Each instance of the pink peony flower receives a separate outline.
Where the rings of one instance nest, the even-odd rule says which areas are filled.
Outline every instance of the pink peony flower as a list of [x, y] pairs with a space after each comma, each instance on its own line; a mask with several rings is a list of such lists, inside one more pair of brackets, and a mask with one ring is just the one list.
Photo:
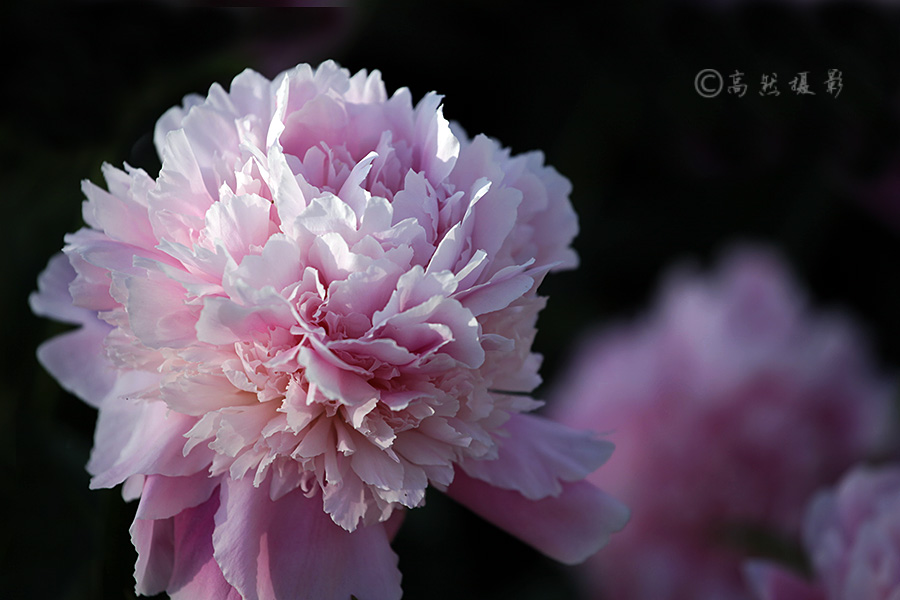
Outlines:
[[592, 424], [617, 445], [614, 459], [590, 479], [631, 506], [633, 518], [610, 552], [602, 552], [588, 564], [588, 577], [613, 599], [746, 598], [740, 567], [749, 542], [762, 536], [788, 537], [798, 533], [805, 501], [815, 489], [836, 479], [854, 461], [882, 449], [890, 431], [892, 385], [874, 373], [860, 337], [849, 323], [836, 315], [813, 314], [777, 258], [768, 251], [746, 249], [730, 254], [708, 279], [683, 268], [670, 276], [653, 313], [638, 323], [591, 338], [581, 351], [563, 387], [556, 392], [557, 415], [565, 424]]
[[135, 574], [138, 594], [168, 593], [174, 598], [398, 598], [401, 593], [397, 559], [388, 544], [405, 509], [423, 506], [426, 488], [433, 485], [558, 561], [577, 562], [599, 549], [627, 518], [625, 507], [582, 479], [608, 458], [612, 444], [527, 413], [541, 404], [526, 395], [537, 385], [540, 357], [530, 352], [537, 315], [545, 302], [535, 291], [547, 271], [576, 265], [570, 246], [578, 226], [568, 199], [570, 184], [535, 153], [514, 156], [482, 134], [470, 139], [443, 118], [439, 96], [430, 92], [414, 108], [407, 88], [388, 97], [378, 71], [353, 75], [328, 61], [315, 70], [303, 64], [270, 81], [248, 69], [233, 80], [230, 91], [213, 84], [207, 97], [190, 96], [158, 120], [154, 140], [163, 162], [158, 179], [126, 164], [124, 172], [104, 165], [108, 191], [85, 181], [84, 228], [66, 238], [65, 256], [52, 259], [31, 299], [34, 312], [81, 326], [42, 345], [40, 361], [67, 388], [100, 411], [90, 464], [94, 489], [123, 484], [126, 499], [141, 498], [131, 533], [138, 555]]
[[856, 467], [846, 475], [835, 489], [818, 493], [807, 508], [804, 530], [804, 543], [815, 576], [812, 582], [767, 562], [749, 562], [747, 568], [749, 582], [760, 600], [894, 600], [900, 597], [900, 466], [878, 468]]

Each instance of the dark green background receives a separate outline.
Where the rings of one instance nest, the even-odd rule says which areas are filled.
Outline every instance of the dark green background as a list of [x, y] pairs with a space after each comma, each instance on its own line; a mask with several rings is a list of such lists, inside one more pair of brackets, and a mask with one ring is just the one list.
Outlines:
[[[847, 307], [866, 325], [884, 368], [899, 364], [900, 222], [870, 210], [865, 200], [878, 180], [900, 172], [900, 35], [900, 12], [875, 5], [835, 3], [810, 11], [772, 2], [719, 11], [702, 5], [644, 2], [594, 2], [592, 8], [575, 8], [573, 3], [547, 3], [538, 11], [531, 4], [440, 0], [435, 2], [364, 2], [346, 9], [176, 9], [123, 3], [21, 3], [0, 8], [3, 110], [0, 119], [0, 191], [6, 214], [0, 219], [3, 367], [0, 389], [0, 496], [7, 500], [0, 529], [0, 597], [71, 600], [132, 598], [134, 553], [127, 532], [136, 505], [123, 503], [117, 490], [89, 491], [85, 465], [96, 413], [62, 391], [34, 360], [35, 347], [63, 327], [31, 316], [26, 299], [47, 259], [62, 246], [62, 235], [80, 227], [80, 179], [99, 181], [102, 161], [159, 169], [150, 140], [154, 120], [188, 92], [204, 93], [213, 81], [226, 83], [247, 65], [269, 76], [296, 63], [334, 58], [351, 70], [380, 68], [390, 91], [408, 85], [417, 99], [432, 89], [445, 95], [445, 114], [470, 132], [493, 135], [517, 152], [538, 149], [575, 184], [572, 199], [581, 218], [579, 271], [549, 277], [543, 289], [552, 298], [541, 318], [537, 346], [546, 356], [544, 375], [551, 381], [584, 328], [639, 314], [650, 299], [659, 275], [674, 260], [690, 256], [707, 263], [734, 240], [764, 240], [783, 250], [817, 305]], [[565, 599], [579, 597], [572, 570], [556, 565], [435, 493], [424, 510], [412, 511], [396, 542], [407, 598]], [[703, 68], [746, 72], [747, 96], [703, 99], [693, 90], [694, 75]], [[815, 97], [795, 97], [786, 84], [798, 71], [809, 71]], [[844, 89], [837, 99], [825, 95], [820, 83], [831, 68], [842, 70]], [[782, 95], [763, 98], [757, 93], [760, 75], [777, 72]]]

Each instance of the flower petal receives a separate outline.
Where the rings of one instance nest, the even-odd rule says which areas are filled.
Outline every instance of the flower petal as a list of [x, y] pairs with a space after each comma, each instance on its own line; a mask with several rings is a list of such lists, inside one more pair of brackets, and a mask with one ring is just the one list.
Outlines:
[[170, 411], [165, 403], [157, 401], [139, 401], [118, 393], [121, 387], [117, 386], [103, 402], [98, 420], [95, 443], [87, 469], [94, 475], [90, 485], [91, 489], [112, 487], [120, 483], [133, 474], [180, 476], [190, 475], [207, 468], [211, 461], [212, 452], [206, 447], [194, 448], [187, 457], [183, 455], [184, 437], [198, 419]]
[[100, 403], [112, 388], [117, 374], [104, 354], [98, 354], [98, 349], [102, 348], [103, 341], [111, 329], [108, 325], [94, 318], [78, 330], [63, 334], [44, 343], [38, 348], [37, 355], [42, 366], [57, 379], [64, 388], [92, 406], [99, 407]]
[[187, 306], [184, 301], [184, 288], [170, 279], [155, 274], [149, 278], [133, 277], [127, 278], [128, 297], [127, 310], [132, 330], [139, 341], [149, 348], [171, 347], [176, 348], [184, 347], [196, 338], [195, 327], [198, 317], [196, 307]]
[[629, 512], [626, 507], [591, 484], [583, 481], [563, 484], [561, 494], [535, 501], [526, 498], [516, 491], [504, 490], [468, 476], [461, 470], [457, 470], [452, 484], [448, 487], [447, 494], [480, 516], [548, 556], [566, 564], [578, 564], [594, 554], [609, 541], [611, 534], [621, 530], [629, 519]]
[[181, 477], [170, 477], [159, 475], [150, 475], [145, 479], [139, 505], [136, 514], [136, 519], [165, 519], [176, 515], [186, 509], [194, 507], [208, 500], [219, 483], [218, 479], [211, 477], [205, 472], [200, 472], [189, 476]]
[[218, 600], [240, 600], [241, 596], [236, 589], [227, 583], [213, 557], [212, 537], [214, 525], [214, 516], [219, 506], [219, 494], [215, 493], [199, 506], [188, 508], [169, 518], [156, 520], [136, 519], [131, 528], [132, 541], [138, 553], [138, 558], [135, 569], [136, 593], [150, 596], [167, 590], [172, 600], [194, 600], [198, 598], [214, 598]]
[[247, 480], [225, 480], [222, 489], [222, 503], [216, 515], [216, 527], [213, 537], [214, 554], [227, 580], [248, 600], [347, 600], [352, 594], [360, 600], [397, 599], [401, 597], [400, 580], [396, 556], [390, 548], [387, 533], [383, 524], [359, 528], [350, 534], [332, 522], [323, 510], [319, 497], [308, 498], [298, 489], [273, 502], [266, 491], [256, 488]]
[[96, 313], [72, 305], [72, 297], [69, 291], [69, 286], [76, 277], [76, 273], [67, 256], [61, 253], [57, 253], [49, 260], [46, 269], [38, 276], [38, 291], [32, 293], [29, 297], [29, 303], [32, 310], [35, 314], [55, 319], [66, 323], [81, 324], [90, 318], [96, 318]]
[[460, 466], [468, 475], [504, 489], [515, 490], [532, 500], [558, 495], [563, 489], [561, 482], [570, 482], [582, 479], [606, 462], [612, 453], [613, 443], [596, 439], [594, 433], [589, 431], [578, 431], [544, 418], [525, 414], [515, 414], [501, 428], [509, 434], [509, 438], [501, 438], [498, 457], [494, 460], [469, 460], [461, 462]]

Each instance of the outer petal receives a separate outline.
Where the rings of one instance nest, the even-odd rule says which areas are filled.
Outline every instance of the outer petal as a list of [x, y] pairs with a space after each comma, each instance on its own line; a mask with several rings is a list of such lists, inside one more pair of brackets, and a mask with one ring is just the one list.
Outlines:
[[820, 588], [777, 566], [761, 561], [750, 561], [744, 567], [744, 572], [750, 588], [758, 600], [826, 600], [825, 594]]
[[184, 477], [170, 477], [159, 475], [151, 475], [145, 478], [140, 502], [136, 514], [136, 519], [165, 519], [176, 515], [186, 509], [194, 507], [207, 501], [219, 483], [218, 478], [211, 477], [205, 472], [200, 472], [193, 475]]
[[[205, 469], [211, 462], [213, 452], [206, 448], [194, 448], [188, 456], [184, 456], [182, 450], [185, 444], [184, 436], [196, 422], [196, 418], [170, 412], [166, 404], [159, 401], [138, 401], [124, 397], [114, 397], [105, 401], [99, 416], [95, 438], [95, 443], [87, 469], [96, 476], [91, 480], [91, 489], [115, 486], [134, 474], [159, 474], [173, 476], [191, 475]], [[109, 395], [117, 396], [114, 391]]]
[[46, 268], [38, 277], [38, 291], [32, 293], [29, 297], [29, 303], [32, 310], [35, 314], [74, 324], [84, 324], [88, 319], [96, 318], [96, 314], [86, 309], [74, 306], [69, 290], [69, 286], [77, 275], [67, 256], [59, 252], [50, 259]]
[[34, 313], [74, 324], [82, 324], [81, 328], [56, 337], [38, 347], [38, 358], [44, 368], [54, 376], [64, 388], [96, 408], [113, 385], [116, 375], [108, 363], [102, 350], [103, 341], [111, 328], [97, 318], [96, 312], [74, 306], [69, 286], [77, 276], [66, 255], [60, 253], [51, 258], [47, 267], [38, 278], [38, 291], [30, 295], [29, 304]]
[[136, 593], [149, 595], [167, 591], [173, 600], [195, 600], [199, 598], [222, 600], [240, 600], [240, 594], [226, 582], [213, 556], [212, 537], [214, 526], [214, 516], [219, 506], [219, 493], [214, 493], [198, 506], [185, 509], [173, 517], [155, 520], [136, 519], [131, 529], [132, 539], [139, 556], [135, 569]]
[[174, 563], [174, 534], [173, 519], [161, 520], [135, 520], [130, 529], [132, 542], [138, 554], [138, 559], [135, 565], [134, 575], [136, 584], [135, 592], [140, 595], [153, 595], [165, 591], [172, 574]]
[[596, 439], [593, 432], [576, 430], [541, 417], [524, 414], [514, 414], [503, 427], [510, 437], [499, 440], [501, 445], [497, 460], [471, 460], [462, 462], [460, 466], [469, 476], [480, 479], [500, 488], [519, 491], [527, 498], [536, 500], [552, 495], [558, 495], [563, 489], [561, 481], [575, 481], [583, 479], [607, 461], [613, 450], [612, 443]]
[[535, 501], [526, 498], [518, 492], [500, 489], [482, 481], [470, 477], [459, 469], [446, 493], [479, 515], [550, 557], [566, 564], [579, 564], [608, 543], [611, 534], [621, 530], [629, 519], [629, 512], [626, 507], [591, 484], [583, 481], [563, 484], [562, 494]]
[[[190, 580], [180, 587], [169, 590], [170, 600], [197, 600], [203, 598], [208, 598], [218, 600], [243, 600], [239, 592], [226, 581], [212, 554], [211, 538], [206, 538], [207, 544], [204, 548], [203, 556], [205, 560]], [[178, 577], [173, 577], [173, 583], [178, 584]]]
[[402, 595], [396, 556], [390, 548], [387, 534], [382, 524], [360, 528], [350, 534], [335, 524], [323, 510], [320, 497], [307, 498], [299, 489], [273, 502], [265, 489], [258, 489], [245, 479], [223, 481], [221, 506], [216, 515], [216, 527], [213, 537], [214, 555], [228, 581], [248, 600], [346, 600], [352, 595], [361, 600], [398, 599]]
[[55, 377], [64, 388], [92, 406], [97, 407], [113, 386], [116, 376], [103, 351], [103, 341], [111, 330], [110, 327], [94, 318], [92, 322], [87, 322], [79, 329], [56, 337], [42, 344], [37, 351], [38, 359], [44, 368]]

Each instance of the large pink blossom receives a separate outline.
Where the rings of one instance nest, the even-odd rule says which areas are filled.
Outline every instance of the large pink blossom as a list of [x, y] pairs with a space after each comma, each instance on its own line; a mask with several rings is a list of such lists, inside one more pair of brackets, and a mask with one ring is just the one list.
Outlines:
[[137, 593], [169, 592], [174, 598], [399, 598], [400, 577], [389, 541], [405, 509], [422, 506], [429, 485], [443, 491], [550, 556], [565, 562], [581, 562], [625, 524], [627, 510], [583, 479], [610, 456], [610, 443], [526, 413], [541, 405], [527, 395], [538, 383], [539, 356], [530, 352], [538, 314], [545, 302], [535, 291], [547, 271], [576, 265], [570, 245], [578, 226], [568, 198], [571, 185], [535, 152], [516, 156], [482, 134], [471, 139], [443, 118], [439, 95], [429, 93], [414, 107], [407, 88], [388, 96], [378, 71], [353, 75], [328, 61], [315, 70], [303, 64], [271, 81], [249, 70], [235, 78], [229, 91], [213, 84], [207, 97], [190, 96], [158, 120], [154, 140], [163, 162], [157, 179], [138, 168], [103, 166], [108, 190], [85, 182], [84, 229], [66, 237], [65, 256], [52, 259], [31, 301], [35, 312], [81, 326], [41, 346], [38, 358], [63, 385], [100, 411], [89, 468], [94, 489], [124, 483], [125, 498], [141, 498], [131, 533], [137, 552]]
[[808, 506], [804, 526], [804, 544], [813, 572], [812, 581], [767, 562], [750, 562], [747, 568], [750, 583], [759, 600], [897, 600], [900, 596], [900, 467], [894, 466], [875, 468], [860, 466], [850, 471], [835, 489], [817, 493]]
[[613, 460], [590, 479], [631, 506], [633, 519], [609, 551], [602, 551], [587, 565], [590, 578], [613, 599], [722, 599], [746, 597], [740, 567], [748, 549], [769, 536], [786, 539], [799, 534], [802, 511], [809, 495], [818, 487], [833, 482], [852, 462], [882, 449], [890, 431], [892, 383], [875, 372], [861, 337], [846, 317], [813, 312], [776, 255], [761, 249], [744, 248], [729, 254], [708, 278], [684, 267], [670, 274], [653, 313], [632, 325], [622, 326], [588, 339], [556, 396], [558, 417], [565, 423], [594, 426], [617, 445]]

